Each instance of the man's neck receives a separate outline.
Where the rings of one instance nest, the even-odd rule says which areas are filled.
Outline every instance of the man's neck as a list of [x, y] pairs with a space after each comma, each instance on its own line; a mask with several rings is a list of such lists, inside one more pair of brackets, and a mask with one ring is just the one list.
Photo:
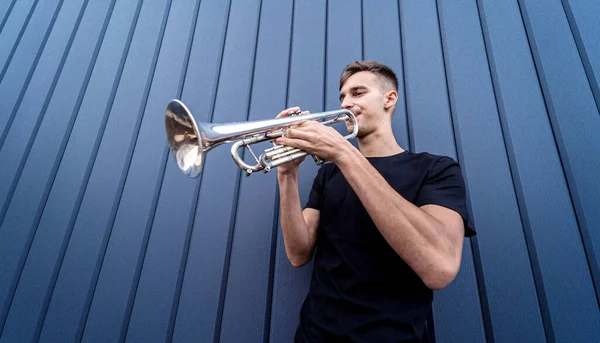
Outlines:
[[390, 127], [390, 130], [380, 131], [376, 131], [368, 135], [358, 139], [358, 143], [359, 149], [364, 156], [369, 157], [382, 157], [395, 155], [404, 152], [403, 148], [399, 146]]

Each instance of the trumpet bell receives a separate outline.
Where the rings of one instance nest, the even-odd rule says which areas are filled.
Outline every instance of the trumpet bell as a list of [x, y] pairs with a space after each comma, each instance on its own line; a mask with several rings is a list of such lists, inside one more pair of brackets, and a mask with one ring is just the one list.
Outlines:
[[168, 142], [171, 153], [174, 157], [178, 166], [185, 175], [191, 178], [196, 178], [201, 174], [204, 160], [205, 146], [202, 135], [191, 113], [185, 105], [181, 101], [174, 99], [169, 102], [166, 111], [165, 124]]

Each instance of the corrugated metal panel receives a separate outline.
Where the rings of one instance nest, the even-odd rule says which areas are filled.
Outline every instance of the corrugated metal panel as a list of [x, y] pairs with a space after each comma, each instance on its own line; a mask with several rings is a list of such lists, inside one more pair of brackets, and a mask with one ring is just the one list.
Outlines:
[[[530, 263], [506, 153], [490, 76], [476, 3], [472, 2], [442, 2], [439, 6], [443, 48], [448, 79], [448, 85], [459, 159], [464, 170], [470, 192], [471, 207], [476, 225], [485, 229], [487, 234], [477, 236], [478, 253], [475, 257], [484, 278], [480, 281], [485, 290], [485, 301], [489, 309], [486, 313], [491, 324], [486, 334], [502, 342], [518, 340], [537, 342], [544, 341], [544, 332]], [[507, 275], [512, 275], [514, 282], [507, 282]]]
[[[410, 146], [415, 151], [425, 151], [457, 158], [455, 138], [453, 131], [452, 115], [449, 100], [438, 12], [435, 2], [429, 1], [409, 2], [401, 2], [400, 12], [405, 78], [406, 100], [411, 142]], [[485, 338], [480, 296], [478, 291], [471, 242], [466, 239], [463, 249], [463, 258], [460, 275], [450, 286], [437, 293], [434, 304], [435, 330], [439, 339], [454, 342], [481, 341]], [[464, 321], [456, 321], [457, 316], [464, 318]]]
[[[480, 6], [492, 76], [514, 182], [526, 237], [547, 336], [549, 340], [568, 341], [572, 339], [572, 333], [577, 330], [581, 336], [591, 339], [597, 335], [595, 331], [598, 324], [597, 305], [591, 276], [588, 270], [577, 267], [587, 264], [575, 215], [548, 117], [543, 98], [517, 3], [510, 6], [494, 6], [490, 4]], [[565, 279], [576, 280], [573, 284], [560, 281]], [[579, 313], [576, 317], [567, 313]]]
[[[338, 108], [337, 81], [343, 66], [356, 59], [377, 59], [393, 67], [400, 78], [400, 98], [393, 126], [399, 143], [408, 149], [452, 156], [461, 162], [478, 235], [464, 242], [462, 271], [452, 285], [436, 293], [432, 326], [437, 342], [592, 341], [600, 337], [599, 282], [600, 184], [594, 174], [600, 167], [600, 95], [599, 91], [600, 51], [595, 43], [600, 30], [595, 17], [599, 6], [594, 0], [443, 1], [152, 0], [12, 1], [0, 3], [0, 322], [0, 341], [65, 341], [288, 342], [293, 337], [300, 308], [310, 281], [311, 265], [294, 270], [285, 257], [278, 219], [278, 192], [274, 173], [243, 177], [222, 145], [209, 153], [202, 178], [191, 180], [182, 175], [169, 155], [164, 134], [164, 107], [170, 98], [181, 98], [201, 121], [228, 122], [271, 118], [283, 108], [298, 105], [313, 112]], [[301, 166], [300, 196], [305, 203], [317, 167], [308, 161]]]

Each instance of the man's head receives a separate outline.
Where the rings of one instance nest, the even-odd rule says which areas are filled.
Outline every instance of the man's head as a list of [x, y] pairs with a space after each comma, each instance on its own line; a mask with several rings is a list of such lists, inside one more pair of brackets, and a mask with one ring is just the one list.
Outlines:
[[398, 81], [396, 76], [392, 69], [385, 65], [374, 61], [357, 61], [346, 66], [342, 73], [340, 80], [340, 100], [342, 108], [350, 110], [356, 115], [359, 122], [359, 137], [364, 136], [370, 133], [383, 129], [391, 129], [391, 117], [394, 111], [398, 96]]
[[398, 87], [398, 80], [396, 75], [390, 67], [375, 61], [356, 61], [346, 66], [343, 71], [340, 80], [339, 90], [341, 90], [346, 81], [353, 75], [362, 71], [367, 71], [376, 74], [379, 85], [383, 91], [395, 90], [397, 93]]

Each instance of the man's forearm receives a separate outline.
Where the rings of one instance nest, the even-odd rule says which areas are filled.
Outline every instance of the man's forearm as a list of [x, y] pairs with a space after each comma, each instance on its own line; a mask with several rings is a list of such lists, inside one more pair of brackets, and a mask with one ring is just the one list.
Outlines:
[[405, 262], [417, 273], [426, 284], [432, 288], [437, 288], [441, 280], [453, 278], [456, 253], [456, 249], [442, 223], [398, 194], [357, 149], [348, 149], [336, 163], [355, 192], [376, 226], [388, 243]]
[[278, 174], [279, 189], [280, 195], [280, 218], [284, 240], [285, 247], [288, 258], [292, 264], [297, 267], [302, 265], [308, 262], [312, 256], [313, 244], [311, 237], [302, 212], [298, 188], [298, 177], [297, 173], [292, 173], [291, 175], [285, 174], [284, 175]]

